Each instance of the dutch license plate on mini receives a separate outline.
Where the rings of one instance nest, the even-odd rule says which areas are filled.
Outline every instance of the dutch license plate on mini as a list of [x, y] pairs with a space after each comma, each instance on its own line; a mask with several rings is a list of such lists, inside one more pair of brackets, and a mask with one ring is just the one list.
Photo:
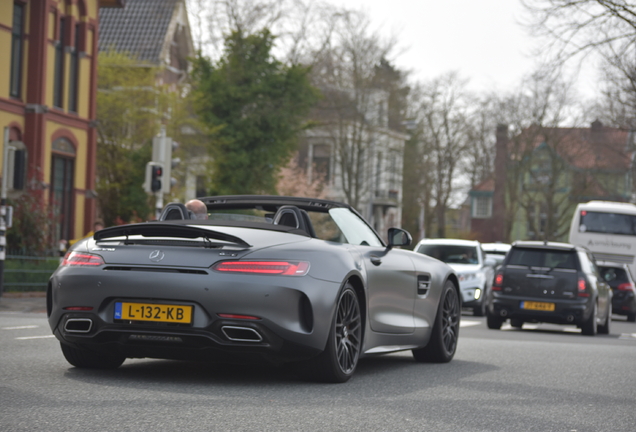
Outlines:
[[192, 306], [181, 305], [159, 304], [138, 303], [126, 302], [116, 302], [115, 305], [114, 319], [119, 320], [144, 321], [190, 324], [192, 321]]
[[555, 311], [555, 304], [553, 303], [542, 302], [526, 301], [522, 301], [520, 305], [521, 309], [529, 310], [550, 311]]

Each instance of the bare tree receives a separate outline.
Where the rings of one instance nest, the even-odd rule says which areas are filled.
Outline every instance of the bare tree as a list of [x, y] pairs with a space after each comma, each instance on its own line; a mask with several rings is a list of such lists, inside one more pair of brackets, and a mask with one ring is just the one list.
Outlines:
[[359, 209], [363, 199], [367, 195], [372, 184], [370, 180], [372, 167], [371, 161], [376, 152], [374, 147], [380, 147], [378, 130], [388, 128], [388, 108], [386, 101], [391, 90], [377, 83], [378, 68], [390, 55], [395, 45], [394, 41], [385, 39], [371, 29], [368, 17], [362, 12], [344, 11], [334, 16], [335, 21], [328, 42], [314, 53], [313, 70], [314, 84], [323, 92], [323, 99], [313, 117], [320, 126], [320, 131], [326, 135], [333, 151], [337, 185], [337, 189], [342, 191], [345, 201]]
[[571, 96], [571, 88], [561, 79], [558, 71], [550, 71], [540, 70], [528, 77], [517, 92], [502, 99], [499, 104], [499, 122], [509, 124], [513, 137], [508, 144], [506, 176], [505, 240], [510, 242], [514, 220], [524, 220], [527, 227], [528, 234], [533, 238], [545, 240], [563, 239], [568, 229], [573, 207], [576, 203], [570, 193], [563, 193], [572, 186], [572, 163], [578, 156], [579, 149], [576, 143], [576, 129], [560, 127], [564, 122], [577, 123], [573, 113], [574, 100]]
[[636, 5], [632, 2], [625, 0], [522, 0], [523, 5], [531, 14], [531, 21], [527, 23], [534, 34], [546, 38], [552, 47], [556, 49], [557, 57], [563, 60], [582, 54], [600, 49], [633, 46], [636, 42]]
[[469, 98], [466, 89], [466, 82], [457, 73], [451, 72], [422, 85], [418, 91], [419, 97], [416, 115], [418, 119], [421, 163], [430, 169], [423, 172], [425, 184], [420, 198], [424, 205], [425, 212], [424, 217], [425, 231], [428, 235], [433, 232], [434, 221], [436, 228], [435, 233], [436, 237], [446, 237], [446, 213], [451, 204], [455, 193], [462, 182], [460, 168], [470, 144], [469, 133]]
[[636, 127], [636, 4], [629, 0], [522, 0], [523, 4], [530, 13], [531, 20], [527, 23], [534, 34], [539, 36], [549, 44], [552, 63], [562, 64], [576, 58], [581, 61], [590, 53], [600, 54], [602, 61], [602, 73], [604, 84], [604, 100], [595, 107], [608, 120], [621, 126]]

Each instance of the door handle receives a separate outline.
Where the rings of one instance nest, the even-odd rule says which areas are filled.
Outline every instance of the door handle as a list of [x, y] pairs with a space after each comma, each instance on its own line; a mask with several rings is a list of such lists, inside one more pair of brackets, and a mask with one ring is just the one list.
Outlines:
[[377, 266], [381, 264], [382, 261], [380, 257], [373, 255], [371, 255], [370, 258], [371, 263]]

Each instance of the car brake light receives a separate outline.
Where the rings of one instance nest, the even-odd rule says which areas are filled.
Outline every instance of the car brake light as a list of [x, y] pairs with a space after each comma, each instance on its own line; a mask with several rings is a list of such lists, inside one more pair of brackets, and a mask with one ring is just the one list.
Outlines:
[[65, 256], [61, 265], [64, 266], [96, 266], [103, 265], [104, 261], [101, 256], [85, 253], [70, 251]]
[[578, 283], [578, 296], [581, 297], [589, 297], [590, 295], [587, 291], [586, 293], [587, 285], [585, 279], [581, 278], [579, 278]]
[[495, 277], [492, 288], [492, 290], [497, 291], [501, 291], [503, 286], [503, 281], [504, 277], [502, 273], [498, 273]]
[[93, 307], [85, 306], [74, 306], [72, 307], [66, 307], [62, 308], [65, 310], [72, 311], [89, 311], [93, 310]]
[[288, 276], [303, 276], [307, 274], [310, 266], [309, 262], [301, 261], [222, 261], [212, 266], [214, 270], [222, 272], [261, 274], [279, 275]]
[[630, 291], [634, 290], [634, 287], [632, 283], [626, 282], [628, 283], [623, 283], [618, 285], [617, 290], [622, 291]]

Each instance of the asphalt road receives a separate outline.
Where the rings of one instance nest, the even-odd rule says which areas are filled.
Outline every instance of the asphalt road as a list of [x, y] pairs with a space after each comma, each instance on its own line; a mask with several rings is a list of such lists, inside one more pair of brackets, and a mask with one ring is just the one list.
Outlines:
[[575, 329], [549, 325], [525, 326], [523, 330], [514, 330], [506, 326], [500, 331], [487, 330], [484, 319], [464, 315], [457, 355], [450, 364], [416, 364], [408, 352], [362, 360], [354, 378], [345, 384], [332, 385], [307, 382], [292, 369], [235, 365], [189, 363], [158, 360], [127, 360], [121, 368], [113, 371], [95, 371], [75, 369], [66, 363], [42, 313], [0, 312], [0, 431], [368, 431], [617, 431], [633, 432], [636, 428], [636, 325], [617, 317], [609, 336], [584, 337]]

